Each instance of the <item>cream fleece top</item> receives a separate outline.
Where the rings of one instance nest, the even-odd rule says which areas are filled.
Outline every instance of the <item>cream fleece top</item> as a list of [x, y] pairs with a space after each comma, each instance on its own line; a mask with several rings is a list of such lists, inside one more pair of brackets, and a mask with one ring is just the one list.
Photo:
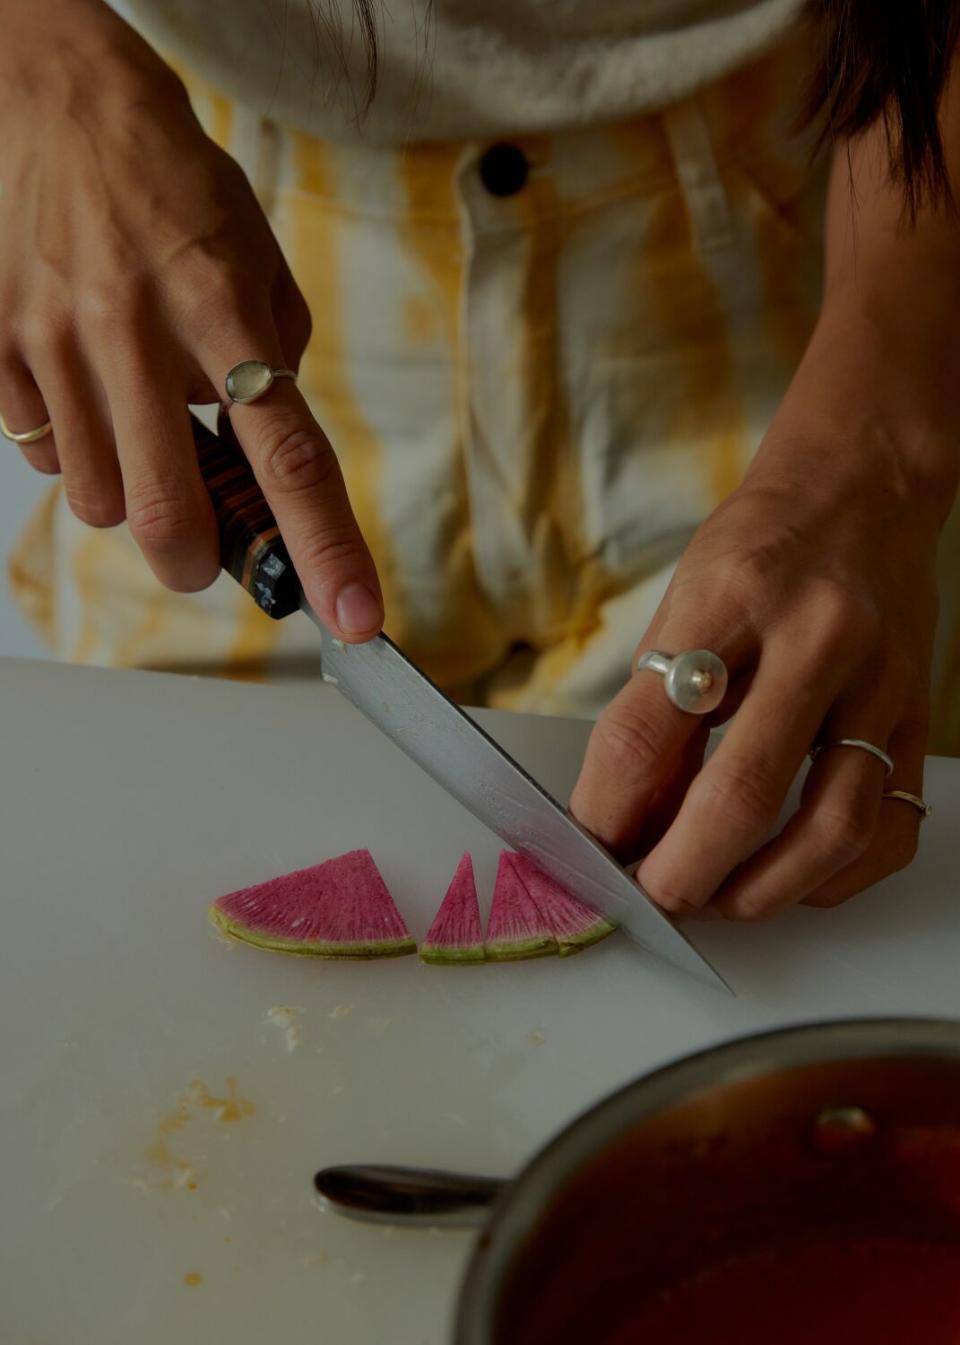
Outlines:
[[361, 120], [357, 114], [367, 86], [366, 51], [355, 20], [353, 0], [115, 0], [116, 7], [164, 54], [179, 61], [230, 95], [284, 125], [334, 139], [386, 144], [434, 138], [494, 138], [515, 133], [559, 130], [622, 119], [675, 101], [754, 56], [780, 36], [799, 13], [800, 0], [432, 0], [371, 0], [377, 23], [381, 65], [375, 100]]

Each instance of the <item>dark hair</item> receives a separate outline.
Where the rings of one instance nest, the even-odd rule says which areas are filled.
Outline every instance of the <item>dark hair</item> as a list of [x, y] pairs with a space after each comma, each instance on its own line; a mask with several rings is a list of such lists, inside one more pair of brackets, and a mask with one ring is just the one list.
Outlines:
[[954, 207], [939, 123], [940, 106], [960, 28], [960, 4], [955, 0], [806, 0], [806, 17], [813, 26], [819, 53], [806, 101], [805, 121], [821, 124], [820, 144], [851, 138], [881, 120], [885, 128], [891, 173], [902, 187], [908, 214], [913, 219], [924, 202]]
[[[321, 57], [327, 57], [322, 66], [327, 70], [331, 53], [333, 60], [333, 76], [338, 85], [348, 74], [348, 63], [342, 29], [341, 0], [307, 0], [314, 27], [314, 55], [316, 71], [321, 70]], [[369, 109], [375, 95], [379, 74], [379, 37], [377, 23], [376, 0], [353, 0], [353, 10], [366, 60], [367, 78], [362, 89], [352, 84], [348, 87], [356, 118], [359, 122]]]
[[367, 110], [375, 95], [379, 76], [379, 46], [376, 17], [374, 11], [372, 0], [354, 0], [354, 8], [366, 49], [367, 63], [367, 85], [362, 106], [363, 111]]

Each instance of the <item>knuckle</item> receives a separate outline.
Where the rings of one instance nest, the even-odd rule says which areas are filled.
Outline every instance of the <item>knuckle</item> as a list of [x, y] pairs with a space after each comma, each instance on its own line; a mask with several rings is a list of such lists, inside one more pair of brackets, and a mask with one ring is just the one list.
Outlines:
[[659, 907], [670, 914], [679, 918], [685, 918], [693, 916], [699, 913], [702, 905], [688, 897], [682, 887], [668, 879], [664, 881], [659, 879], [655, 888], [650, 894], [654, 899]]
[[55, 448], [50, 444], [43, 449], [39, 449], [35, 446], [22, 448], [23, 455], [31, 467], [40, 474], [53, 476], [60, 475], [61, 469]]
[[882, 621], [875, 603], [866, 595], [855, 591], [845, 584], [829, 577], [820, 576], [813, 582], [808, 594], [810, 634], [825, 651], [839, 651], [855, 656], [860, 655], [878, 641], [882, 629]]
[[301, 547], [300, 566], [305, 574], [329, 573], [341, 569], [346, 570], [355, 568], [355, 562], [363, 553], [363, 548], [357, 536], [336, 535], [331, 532], [318, 535], [309, 539]]
[[322, 433], [313, 428], [271, 417], [261, 426], [257, 436], [257, 452], [265, 477], [275, 491], [288, 494], [321, 490], [334, 480], [338, 472], [336, 457], [331, 446]]
[[236, 344], [237, 328], [255, 329], [261, 325], [265, 314], [269, 314], [269, 306], [262, 293], [262, 281], [229, 261], [211, 262], [209, 258], [195, 256], [186, 260], [175, 273], [175, 301], [193, 338], [202, 343], [215, 342], [219, 345], [231, 346]]
[[148, 548], [163, 551], [180, 548], [194, 541], [200, 530], [199, 521], [183, 496], [174, 491], [155, 487], [147, 491], [134, 493], [128, 501], [127, 517], [130, 528], [140, 544]]
[[760, 836], [772, 827], [779, 812], [780, 802], [779, 789], [771, 771], [761, 760], [750, 761], [734, 760], [717, 769], [705, 769], [693, 782], [690, 792], [697, 810], [713, 815], [722, 827], [735, 836], [749, 838]]
[[658, 760], [662, 749], [662, 735], [654, 719], [642, 708], [624, 702], [611, 705], [599, 718], [592, 733], [590, 746], [592, 754], [600, 756], [614, 771], [623, 770], [632, 776], [648, 772]]
[[821, 857], [838, 868], [854, 862], [868, 849], [874, 834], [873, 819], [862, 806], [845, 809], [821, 807], [814, 814], [813, 825], [816, 846]]
[[24, 350], [35, 356], [39, 352], [60, 352], [65, 350], [70, 340], [70, 323], [66, 313], [40, 305], [21, 316], [17, 325], [17, 334]]
[[125, 513], [124, 504], [121, 493], [100, 483], [89, 483], [73, 481], [66, 481], [64, 488], [66, 497], [71, 510], [78, 519], [89, 526], [100, 529], [107, 529], [117, 526], [124, 521]]
[[77, 299], [77, 315], [81, 326], [92, 334], [107, 338], [134, 328], [142, 318], [149, 301], [148, 287], [145, 281], [132, 275], [121, 278], [95, 280], [86, 286]]

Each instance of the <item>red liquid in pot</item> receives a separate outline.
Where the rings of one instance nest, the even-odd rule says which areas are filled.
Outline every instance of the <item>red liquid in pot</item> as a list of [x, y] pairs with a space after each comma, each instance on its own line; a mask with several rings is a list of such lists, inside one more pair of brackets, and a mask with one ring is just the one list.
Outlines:
[[926, 1245], [910, 1241], [803, 1246], [784, 1256], [761, 1254], [716, 1266], [638, 1309], [635, 1319], [611, 1340], [609, 1345], [958, 1345], [960, 1341], [960, 1248], [956, 1245]]

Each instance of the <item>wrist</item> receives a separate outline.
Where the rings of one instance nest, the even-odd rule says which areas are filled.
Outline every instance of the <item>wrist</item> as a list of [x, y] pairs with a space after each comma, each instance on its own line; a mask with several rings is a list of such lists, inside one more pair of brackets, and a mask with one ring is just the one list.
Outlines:
[[926, 360], [862, 314], [845, 307], [826, 305], [801, 362], [754, 464], [761, 473], [799, 455], [791, 470], [813, 490], [821, 479], [825, 484], [846, 483], [854, 490], [894, 492], [908, 505], [942, 524], [960, 484], [960, 417], [943, 358]]

